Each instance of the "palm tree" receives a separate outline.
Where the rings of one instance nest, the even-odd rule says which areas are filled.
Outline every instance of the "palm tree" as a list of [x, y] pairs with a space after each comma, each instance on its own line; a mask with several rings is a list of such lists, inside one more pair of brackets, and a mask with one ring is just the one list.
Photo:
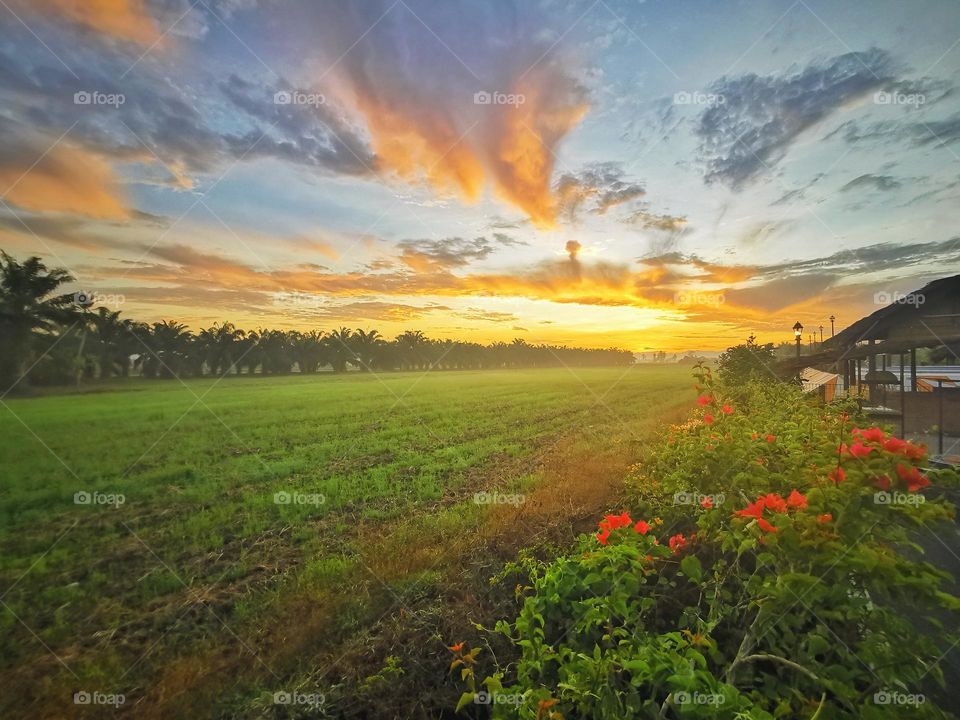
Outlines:
[[363, 371], [368, 372], [381, 365], [381, 353], [386, 341], [377, 330], [365, 331], [358, 328], [352, 339], [353, 341], [350, 345], [355, 357], [354, 361]]
[[221, 324], [214, 324], [211, 328], [202, 330], [198, 336], [199, 344], [210, 372], [217, 375], [226, 374], [233, 368], [237, 341], [245, 335], [244, 331], [236, 328], [232, 323], [225, 322]]
[[400, 359], [401, 369], [419, 369], [425, 362], [424, 351], [429, 342], [422, 331], [418, 330], [414, 331], [405, 331], [396, 338]]
[[171, 320], [153, 323], [153, 347], [149, 349], [145, 348], [147, 355], [145, 363], [153, 371], [147, 372], [151, 377], [158, 374], [162, 377], [181, 377], [182, 369], [189, 349], [192, 336], [185, 325]]
[[349, 328], [341, 327], [340, 329], [330, 332], [326, 339], [329, 360], [334, 372], [345, 372], [347, 367], [347, 363], [355, 361], [355, 356], [351, 348], [352, 332]]
[[127, 332], [123, 322], [119, 320], [120, 311], [111, 311], [105, 307], [98, 307], [96, 313], [90, 315], [90, 322], [93, 332], [99, 368], [99, 376], [104, 379], [112, 377], [118, 366], [122, 368], [128, 364], [129, 355], [125, 355], [123, 340]]
[[65, 269], [48, 269], [39, 257], [33, 256], [21, 264], [4, 252], [0, 251], [0, 345], [4, 350], [0, 355], [0, 392], [9, 392], [11, 382], [18, 383], [26, 374], [33, 356], [33, 340], [40, 335], [50, 336], [60, 325], [75, 324], [79, 319], [79, 310], [71, 294], [52, 295], [63, 284], [74, 279]]
[[290, 334], [293, 351], [300, 372], [305, 374], [317, 372], [319, 366], [325, 363], [326, 349], [324, 341], [324, 335], [322, 331], [313, 330], [307, 333], [294, 332]]

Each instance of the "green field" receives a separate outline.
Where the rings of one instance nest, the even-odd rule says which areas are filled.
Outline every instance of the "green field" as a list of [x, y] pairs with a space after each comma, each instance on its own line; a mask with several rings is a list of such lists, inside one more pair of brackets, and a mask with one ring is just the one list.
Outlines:
[[[446, 674], [442, 643], [474, 621], [492, 621], [487, 579], [521, 548], [549, 542], [562, 543], [595, 523], [596, 513], [616, 503], [624, 469], [640, 455], [647, 433], [688, 399], [689, 368], [635, 367], [627, 369], [566, 369], [264, 378], [140, 381], [80, 393], [4, 401], [0, 411], [0, 564], [2, 717], [94, 717], [105, 710], [72, 703], [76, 690], [124, 694], [119, 716], [174, 717], [192, 707], [191, 717], [361, 716], [389, 696], [396, 703], [388, 716], [431, 716], [459, 691]], [[271, 695], [278, 691], [323, 692], [324, 708], [274, 706]], [[473, 494], [487, 490], [521, 498], [513, 503], [477, 504]], [[436, 686], [428, 693], [421, 687], [428, 676]]]

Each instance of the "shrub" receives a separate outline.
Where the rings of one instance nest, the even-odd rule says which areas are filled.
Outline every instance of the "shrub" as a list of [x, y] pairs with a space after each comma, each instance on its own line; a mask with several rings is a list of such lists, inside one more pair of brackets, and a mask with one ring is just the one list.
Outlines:
[[[882, 428], [857, 428], [850, 408], [840, 404], [822, 406], [785, 384], [749, 384], [732, 393], [714, 385], [708, 369], [698, 367], [699, 405], [688, 422], [670, 428], [630, 480], [632, 512], [616, 512], [602, 519], [596, 535], [582, 536], [573, 552], [550, 563], [535, 565], [518, 618], [496, 627], [512, 639], [520, 655], [516, 663], [489, 674], [485, 682], [495, 717], [542, 718], [854, 718], [947, 716], [921, 689], [943, 678], [937, 664], [953, 641], [959, 600], [942, 589], [948, 575], [926, 562], [908, 558], [918, 547], [910, 539], [919, 528], [933, 529], [954, 516], [951, 504], [922, 494], [930, 485], [955, 484], [956, 473], [921, 473], [924, 449], [887, 434]], [[955, 620], [945, 629], [937, 618], [945, 611]], [[902, 609], [917, 608], [911, 620]], [[475, 686], [461, 701], [471, 702]]]
[[772, 343], [758, 344], [754, 336], [750, 336], [744, 344], [731, 347], [719, 356], [717, 363], [718, 367], [718, 374], [723, 382], [731, 386], [736, 384], [758, 379], [770, 380], [774, 378], [772, 368], [776, 360], [776, 354]]

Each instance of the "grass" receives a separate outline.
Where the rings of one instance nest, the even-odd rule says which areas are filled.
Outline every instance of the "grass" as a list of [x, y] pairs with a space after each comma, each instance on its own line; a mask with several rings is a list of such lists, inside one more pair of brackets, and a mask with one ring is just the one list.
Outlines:
[[[432, 673], [437, 697], [411, 693], [402, 716], [432, 715], [458, 693], [431, 657], [446, 637], [490, 613], [485, 580], [524, 547], [567, 540], [617, 498], [624, 469], [641, 452], [643, 436], [684, 399], [689, 369], [672, 367], [633, 368], [260, 378], [134, 381], [95, 392], [4, 401], [0, 413], [0, 552], [2, 717], [84, 717], [101, 709], [71, 703], [77, 689], [126, 695], [120, 714], [167, 717], [189, 710], [194, 717], [272, 717], [271, 693], [306, 688], [323, 691], [330, 714], [361, 714], [375, 707], [389, 677], [391, 703], [404, 705], [398, 685], [421, 682]], [[476, 505], [474, 492], [523, 494], [522, 504]], [[115, 504], [75, 504], [75, 494], [84, 492]]]

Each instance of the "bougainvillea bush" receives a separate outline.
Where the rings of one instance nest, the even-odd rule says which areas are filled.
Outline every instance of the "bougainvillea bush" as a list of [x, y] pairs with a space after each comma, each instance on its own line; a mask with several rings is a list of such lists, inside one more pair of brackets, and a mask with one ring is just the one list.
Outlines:
[[[715, 385], [708, 369], [700, 366], [690, 420], [667, 431], [647, 460], [633, 470], [630, 505], [600, 519], [596, 534], [582, 537], [575, 551], [548, 564], [534, 564], [519, 616], [496, 627], [515, 642], [520, 659], [489, 674], [480, 700], [489, 704], [495, 717], [540, 718], [834, 718], [951, 717], [925, 690], [943, 681], [939, 661], [954, 642], [960, 600], [943, 590], [949, 576], [923, 560], [918, 540], [942, 531], [953, 518], [953, 507], [940, 496], [944, 487], [957, 485], [955, 472], [925, 470], [926, 450], [858, 420], [855, 406], [833, 403], [825, 406], [787, 384], [757, 383], [730, 389]], [[474, 684], [461, 703], [477, 702], [473, 652], [463, 672]]]

